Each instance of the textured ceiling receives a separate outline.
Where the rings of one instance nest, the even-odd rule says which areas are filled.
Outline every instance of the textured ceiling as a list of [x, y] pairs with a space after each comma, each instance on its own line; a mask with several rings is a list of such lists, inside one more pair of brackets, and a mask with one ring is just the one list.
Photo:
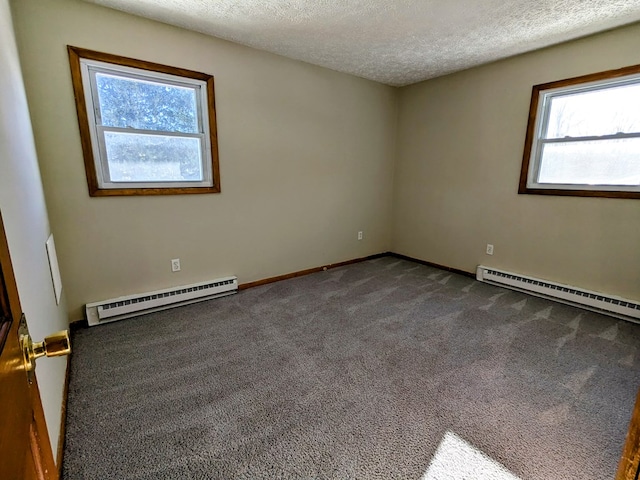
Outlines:
[[608, 29], [640, 20], [640, 0], [84, 0], [200, 32], [288, 57], [395, 86], [402, 86]]

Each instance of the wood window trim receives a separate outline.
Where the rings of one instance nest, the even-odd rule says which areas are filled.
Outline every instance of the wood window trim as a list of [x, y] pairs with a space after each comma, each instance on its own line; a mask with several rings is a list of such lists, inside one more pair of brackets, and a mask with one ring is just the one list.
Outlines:
[[[212, 75], [185, 69], [130, 58], [112, 54], [99, 52], [72, 46], [67, 46], [70, 64], [72, 82], [74, 93], [89, 195], [93, 197], [124, 196], [200, 194], [221, 193], [220, 178], [214, 88], [214, 79]], [[99, 186], [90, 132], [90, 125], [84, 91], [80, 59], [94, 60], [112, 64], [200, 80], [206, 83], [209, 130], [211, 161], [212, 186], [184, 187], [132, 188], [103, 188]]]
[[590, 74], [533, 86], [532, 91], [524, 149], [518, 192], [520, 194], [590, 197], [636, 199], [640, 199], [640, 192], [623, 191], [587, 190], [575, 190], [529, 187], [527, 183], [532, 149], [535, 138], [535, 129], [539, 98], [542, 91], [598, 81], [618, 78], [640, 73], [640, 64], [627, 67]]

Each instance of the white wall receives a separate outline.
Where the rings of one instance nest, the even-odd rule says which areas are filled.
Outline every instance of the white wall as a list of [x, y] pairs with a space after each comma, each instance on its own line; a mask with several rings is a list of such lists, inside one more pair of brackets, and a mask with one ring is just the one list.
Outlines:
[[[399, 107], [398, 162], [395, 169], [393, 251], [471, 272], [479, 263], [633, 299], [640, 300], [640, 201], [624, 199], [560, 197], [517, 194], [532, 86], [538, 84], [640, 63], [640, 23], [630, 26], [414, 85], [401, 90]], [[495, 245], [495, 255], [484, 254], [487, 242]]]
[[[31, 335], [36, 342], [53, 332], [67, 328], [66, 302], [64, 296], [59, 306], [56, 305], [48, 263], [45, 243], [50, 233], [47, 212], [37, 160], [29, 114], [15, 41], [10, 10], [7, 0], [0, 0], [0, 210], [2, 214], [22, 307], [26, 316]], [[39, 359], [36, 371], [46, 420], [54, 454], [57, 448], [61, 415], [62, 397], [66, 362], [66, 358]]]
[[[21, 0], [13, 3], [18, 42], [44, 183], [70, 307], [71, 319], [83, 318], [82, 304], [123, 295], [196, 282], [236, 274], [243, 283], [390, 250], [392, 182], [397, 111], [396, 90], [390, 87], [76, 0]], [[94, 198], [88, 196], [66, 49], [67, 44], [214, 74], [215, 81], [222, 194], [214, 195]], [[181, 258], [182, 272], [171, 273], [171, 258]], [[357, 241], [357, 231], [364, 231], [364, 240]]]

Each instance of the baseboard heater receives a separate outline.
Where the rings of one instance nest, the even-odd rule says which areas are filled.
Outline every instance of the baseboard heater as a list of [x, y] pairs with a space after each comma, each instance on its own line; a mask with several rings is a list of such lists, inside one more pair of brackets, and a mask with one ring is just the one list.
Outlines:
[[640, 303], [626, 299], [553, 282], [478, 265], [476, 273], [477, 280], [484, 282], [528, 293], [537, 296], [551, 299], [559, 302], [576, 306], [637, 323], [640, 323]]
[[92, 326], [166, 309], [219, 297], [236, 293], [238, 289], [237, 277], [233, 276], [210, 281], [128, 296], [92, 303], [86, 305], [86, 315], [88, 324]]

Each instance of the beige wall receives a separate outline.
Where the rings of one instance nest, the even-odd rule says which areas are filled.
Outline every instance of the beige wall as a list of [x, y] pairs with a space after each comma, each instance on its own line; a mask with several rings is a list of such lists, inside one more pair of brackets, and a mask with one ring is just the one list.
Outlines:
[[[56, 304], [48, 262], [45, 243], [50, 234], [49, 223], [35, 149], [27, 104], [13, 30], [8, 0], [0, 0], [0, 210], [2, 214], [21, 304], [26, 317], [30, 332], [35, 341], [39, 341], [47, 335], [67, 327], [66, 301], [63, 296], [60, 306]], [[36, 373], [54, 456], [57, 448], [61, 416], [62, 396], [67, 358], [38, 359]]]
[[[640, 200], [630, 200], [518, 195], [517, 191], [532, 85], [640, 63], [640, 24], [628, 27], [418, 84], [401, 90], [399, 103], [398, 160], [395, 173], [393, 251], [471, 272], [479, 263], [639, 300], [640, 296]], [[487, 242], [495, 245], [495, 255], [484, 255]]]
[[[392, 177], [395, 146], [397, 91], [393, 88], [75, 0], [22, 0], [13, 2], [16, 30], [41, 168], [72, 319], [83, 318], [82, 304], [123, 295], [196, 282], [236, 274], [241, 283], [390, 250]], [[222, 194], [215, 195], [101, 198], [88, 197], [66, 49], [67, 44], [214, 74], [215, 78]], [[182, 272], [170, 273], [171, 258], [181, 258]], [[356, 240], [359, 230], [364, 231], [364, 240]]]

